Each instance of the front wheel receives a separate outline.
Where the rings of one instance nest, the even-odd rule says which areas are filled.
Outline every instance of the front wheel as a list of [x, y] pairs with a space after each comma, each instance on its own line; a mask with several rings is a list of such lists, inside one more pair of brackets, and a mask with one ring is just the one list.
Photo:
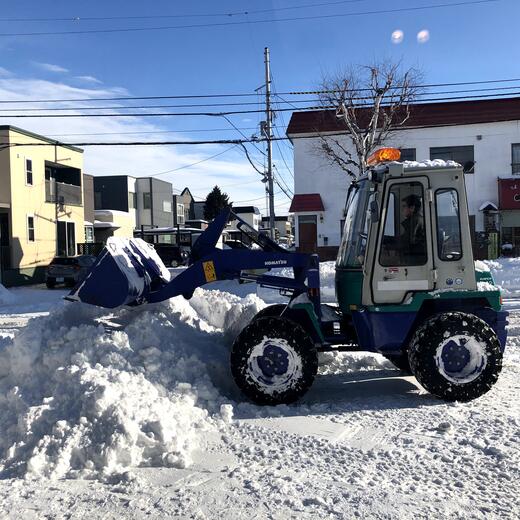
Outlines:
[[236, 384], [249, 399], [260, 405], [290, 404], [303, 396], [313, 383], [318, 367], [317, 352], [312, 339], [303, 328], [293, 321], [281, 317], [267, 316], [252, 321], [239, 335], [233, 345], [231, 356], [231, 369]]
[[448, 401], [469, 401], [477, 398], [489, 391], [497, 380], [502, 367], [502, 351], [497, 335], [489, 325], [475, 315], [458, 312], [449, 312], [434, 315], [421, 325], [415, 333], [410, 346], [409, 359], [412, 372], [420, 384], [429, 392]]

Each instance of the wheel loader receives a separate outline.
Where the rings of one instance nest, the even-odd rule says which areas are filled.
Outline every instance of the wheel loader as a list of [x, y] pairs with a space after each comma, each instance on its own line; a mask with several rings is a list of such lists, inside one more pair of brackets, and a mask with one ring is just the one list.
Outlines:
[[[287, 251], [263, 234], [258, 233], [227, 208], [214, 220], [193, 246], [188, 267], [173, 278], [150, 245], [138, 239], [110, 239], [86, 278], [73, 289], [67, 298], [109, 308], [158, 302], [180, 295], [190, 298], [196, 288], [218, 280], [239, 280], [278, 290], [287, 297], [287, 303], [269, 306], [259, 312], [234, 340], [230, 357], [231, 369], [235, 382], [246, 397], [258, 404], [271, 405], [294, 402], [306, 393], [316, 378], [319, 352], [367, 351], [380, 353], [401, 370], [414, 376], [423, 388], [439, 398], [449, 401], [469, 401], [487, 393], [499, 377], [506, 340], [507, 312], [502, 310], [501, 295], [489, 272], [476, 269], [473, 256], [463, 167], [450, 161], [399, 162], [400, 152], [394, 149], [383, 149], [372, 154], [367, 172], [349, 186], [345, 210], [345, 223], [336, 263], [336, 304], [322, 304], [320, 297], [319, 260], [318, 255]], [[218, 249], [216, 243], [231, 218], [238, 220], [238, 227], [258, 246], [256, 250]]]

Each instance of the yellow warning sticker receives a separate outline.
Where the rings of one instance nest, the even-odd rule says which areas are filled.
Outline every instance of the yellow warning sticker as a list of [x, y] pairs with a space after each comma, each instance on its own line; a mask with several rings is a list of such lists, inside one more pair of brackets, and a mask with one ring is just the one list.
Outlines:
[[203, 267], [206, 280], [206, 282], [210, 282], [218, 280], [217, 279], [216, 273], [213, 261], [205, 261], [207, 262], [203, 262]]

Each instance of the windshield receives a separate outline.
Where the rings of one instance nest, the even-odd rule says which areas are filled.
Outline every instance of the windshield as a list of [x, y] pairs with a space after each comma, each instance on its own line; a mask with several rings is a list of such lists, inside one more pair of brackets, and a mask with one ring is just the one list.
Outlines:
[[360, 268], [363, 264], [367, 239], [367, 207], [370, 194], [370, 189], [369, 182], [365, 180], [361, 182], [350, 190], [343, 232], [337, 263], [338, 267]]

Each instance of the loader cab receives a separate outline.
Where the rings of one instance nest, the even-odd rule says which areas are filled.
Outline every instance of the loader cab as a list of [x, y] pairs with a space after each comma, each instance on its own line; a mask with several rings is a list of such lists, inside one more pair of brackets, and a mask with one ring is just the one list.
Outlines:
[[408, 303], [418, 294], [441, 290], [477, 290], [463, 171], [461, 166], [440, 161], [433, 163], [403, 163], [392, 161], [374, 164], [349, 190], [345, 212], [345, 226], [336, 264], [336, 293], [342, 312], [348, 314], [362, 307], [394, 306]]

